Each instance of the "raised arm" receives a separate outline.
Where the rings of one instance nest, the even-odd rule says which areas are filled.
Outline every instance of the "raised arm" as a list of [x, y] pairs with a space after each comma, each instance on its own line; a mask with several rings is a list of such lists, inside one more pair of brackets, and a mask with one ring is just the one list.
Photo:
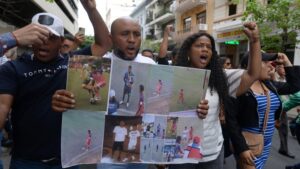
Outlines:
[[250, 87], [259, 77], [261, 70], [261, 51], [259, 35], [259, 31], [257, 25], [253, 22], [248, 22], [250, 23], [245, 23], [244, 26], [245, 27], [244, 32], [247, 36], [249, 40], [250, 45], [249, 54], [248, 66], [246, 71], [243, 74], [241, 78], [241, 82], [236, 94], [238, 96], [239, 96], [247, 91]]
[[8, 94], [0, 94], [0, 129], [2, 129], [5, 124], [5, 122], [7, 118], [11, 108], [13, 101], [13, 96]]
[[173, 26], [171, 25], [167, 25], [164, 31], [162, 43], [160, 44], [159, 57], [160, 58], [165, 58], [167, 54], [168, 42], [168, 38], [170, 34], [173, 30]]
[[111, 40], [109, 36], [109, 32], [106, 25], [97, 9], [96, 8], [96, 4], [95, 0], [81, 0], [81, 2], [86, 11], [93, 26], [94, 30], [95, 41], [92, 45], [91, 47], [92, 51], [92, 55], [97, 56], [102, 56], [111, 48], [112, 44]]
[[167, 58], [166, 59], [167, 54], [168, 44], [168, 38], [170, 34], [174, 29], [172, 25], [167, 25], [164, 31], [162, 43], [160, 45], [159, 54], [157, 60], [158, 64], [168, 65], [169, 64]]

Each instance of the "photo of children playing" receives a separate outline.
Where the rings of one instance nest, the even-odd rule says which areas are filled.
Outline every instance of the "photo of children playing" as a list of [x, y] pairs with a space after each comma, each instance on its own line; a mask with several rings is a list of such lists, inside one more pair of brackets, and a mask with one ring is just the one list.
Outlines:
[[62, 151], [61, 158], [63, 166], [68, 167], [79, 163], [82, 164], [95, 163], [99, 163], [101, 158], [103, 147], [104, 126], [105, 118], [105, 113], [96, 111], [73, 110], [69, 110], [63, 114], [62, 125], [61, 147]]
[[[173, 162], [194, 162], [201, 159], [203, 155], [202, 156], [201, 140], [203, 133], [202, 129], [203, 127], [203, 122], [191, 117], [186, 118], [184, 117], [177, 117], [163, 116], [151, 115], [147, 114], [149, 115], [144, 115], [142, 125], [143, 129], [143, 133], [141, 137], [141, 161], [148, 162], [160, 162], [164, 163]], [[198, 130], [193, 130], [196, 128]]]
[[136, 162], [140, 162], [140, 141], [142, 129], [142, 117], [136, 117], [138, 116], [133, 117], [119, 116], [106, 116], [105, 123], [105, 130], [102, 160], [103, 163], [110, 163], [115, 162], [119, 163]]
[[155, 65], [141, 64], [125, 61], [118, 59], [113, 59], [113, 64], [111, 72], [112, 76], [110, 89], [113, 94], [110, 98], [108, 114], [111, 115], [134, 116], [140, 116], [144, 114], [151, 114], [170, 115], [185, 116], [188, 112], [192, 112], [195, 117], [195, 106], [202, 97], [204, 97], [208, 82], [210, 71], [190, 68], [173, 67], [161, 65]]
[[112, 79], [111, 77], [110, 95], [108, 109], [108, 115], [134, 116], [140, 116], [144, 114], [145, 105], [144, 104], [144, 98], [147, 98], [145, 91], [147, 88], [147, 78], [149, 75], [148, 69], [149, 65], [145, 64], [141, 64], [133, 62], [123, 61], [119, 59], [113, 59], [113, 63], [111, 73]]
[[96, 111], [106, 111], [108, 90], [109, 85], [110, 67], [111, 64], [109, 59], [103, 59], [91, 56], [88, 57], [84, 56], [75, 56], [72, 58], [70, 58], [68, 72], [67, 89], [74, 93], [76, 101], [76, 108], [81, 109]]

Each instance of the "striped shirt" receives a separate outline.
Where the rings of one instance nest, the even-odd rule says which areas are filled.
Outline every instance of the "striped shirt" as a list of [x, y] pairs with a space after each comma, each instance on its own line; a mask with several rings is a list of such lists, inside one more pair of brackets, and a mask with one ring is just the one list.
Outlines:
[[[279, 108], [281, 103], [278, 96], [274, 93], [270, 91], [270, 109], [268, 117], [267, 125], [264, 134], [264, 147], [261, 156], [257, 157], [255, 161], [256, 169], [263, 169], [269, 155], [272, 141], [272, 137], [274, 132], [275, 118], [275, 113], [278, 108]], [[259, 127], [257, 128], [251, 127], [247, 128], [243, 128], [242, 130], [247, 131], [254, 133], [261, 133], [262, 131], [264, 120], [265, 113], [267, 104], [267, 98], [265, 95], [261, 95], [255, 94], [256, 99], [258, 104], [258, 108], [257, 108], [259, 116]]]

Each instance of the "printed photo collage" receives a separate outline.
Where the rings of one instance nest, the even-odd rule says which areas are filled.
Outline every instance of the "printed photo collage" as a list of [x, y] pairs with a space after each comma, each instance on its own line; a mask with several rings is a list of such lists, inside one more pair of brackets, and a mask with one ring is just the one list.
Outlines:
[[[116, 58], [111, 60], [107, 59], [98, 59], [95, 57], [86, 57], [76, 56], [70, 59], [69, 65], [67, 89], [74, 92], [76, 100], [76, 108], [64, 114], [63, 122], [63, 126], [69, 129], [63, 129], [65, 140], [81, 138], [80, 143], [75, 143], [71, 145], [81, 145], [78, 150], [71, 155], [68, 147], [62, 147], [66, 151], [63, 163], [67, 166], [71, 166], [75, 163], [95, 163], [94, 161], [106, 163], [128, 163], [132, 162], [151, 163], [176, 163], [191, 162], [202, 158], [201, 142], [203, 130], [203, 121], [199, 120], [195, 112], [198, 104], [201, 99], [205, 97], [210, 71], [172, 66], [154, 65], [126, 61]], [[93, 162], [84, 155], [96, 158]], [[97, 119], [91, 116], [93, 113], [98, 115]], [[98, 149], [93, 152], [94, 148], [101, 145]], [[95, 128], [90, 127], [95, 121]], [[78, 123], [83, 125], [79, 130]], [[94, 140], [97, 138], [105, 138], [101, 140]], [[83, 119], [88, 122], [83, 124]], [[72, 125], [78, 125], [72, 129]], [[74, 115], [76, 111], [78, 116]]]

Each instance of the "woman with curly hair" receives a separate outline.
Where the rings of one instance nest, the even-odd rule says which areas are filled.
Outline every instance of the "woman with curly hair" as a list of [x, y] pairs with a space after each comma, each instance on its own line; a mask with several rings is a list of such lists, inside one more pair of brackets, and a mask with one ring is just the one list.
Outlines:
[[[208, 92], [206, 93], [205, 100], [201, 101], [197, 108], [198, 117], [204, 119], [203, 134], [203, 140], [202, 144], [203, 150], [203, 157], [198, 164], [189, 164], [171, 165], [169, 169], [186, 169], [200, 168], [203, 169], [223, 169], [223, 139], [220, 121], [224, 121], [224, 110], [225, 100], [230, 96], [236, 97], [247, 91], [247, 90], [258, 77], [261, 69], [261, 56], [260, 49], [259, 32], [255, 23], [251, 22], [244, 24], [244, 32], [247, 36], [249, 40], [251, 57], [249, 59], [249, 63], [248, 70], [241, 70], [233, 69], [224, 71], [219, 61], [216, 50], [214, 38], [206, 32], [200, 32], [190, 36], [184, 41], [178, 54], [177, 63], [178, 66], [191, 67], [202, 69], [207, 69], [211, 71], [208, 87]], [[208, 105], [207, 115], [203, 115], [203, 107]]]

